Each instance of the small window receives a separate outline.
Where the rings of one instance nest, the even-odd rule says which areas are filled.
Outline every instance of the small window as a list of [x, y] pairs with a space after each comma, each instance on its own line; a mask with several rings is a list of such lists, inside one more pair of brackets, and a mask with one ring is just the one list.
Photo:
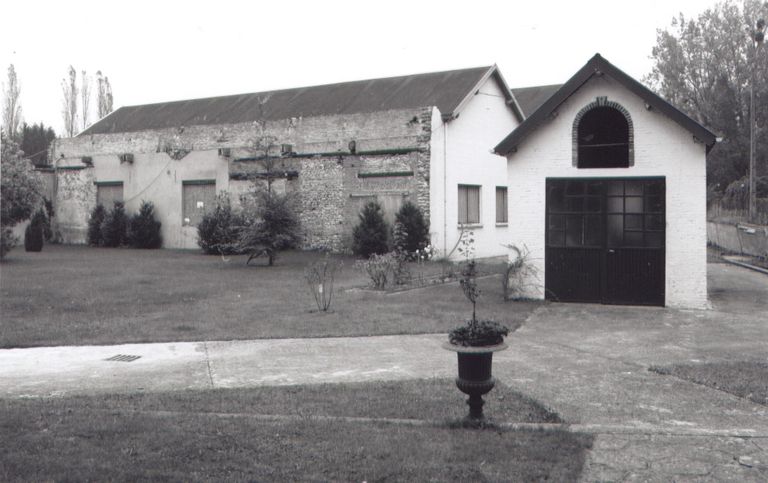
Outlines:
[[507, 194], [508, 192], [507, 187], [496, 187], [496, 223], [508, 223], [508, 213]]
[[96, 182], [97, 190], [97, 204], [100, 204], [108, 210], [112, 208], [115, 202], [124, 202], [123, 182]]
[[184, 181], [182, 187], [182, 201], [183, 205], [182, 220], [184, 226], [197, 226], [202, 219], [204, 215], [211, 211], [215, 208], [216, 196], [215, 180], [202, 180], [198, 181]]
[[462, 185], [458, 185], [458, 224], [480, 224], [480, 186]]
[[577, 142], [578, 168], [626, 168], [630, 166], [630, 128], [628, 120], [622, 112], [612, 107], [602, 106], [589, 109], [578, 122], [577, 135]]

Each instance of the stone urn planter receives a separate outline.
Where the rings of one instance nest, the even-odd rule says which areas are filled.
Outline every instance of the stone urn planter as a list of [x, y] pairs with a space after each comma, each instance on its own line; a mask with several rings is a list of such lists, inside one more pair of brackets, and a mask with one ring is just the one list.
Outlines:
[[467, 421], [477, 423], [483, 420], [483, 395], [488, 393], [495, 385], [495, 381], [492, 375], [492, 361], [493, 353], [508, 348], [503, 339], [509, 334], [509, 328], [492, 320], [478, 320], [476, 313], [476, 303], [480, 293], [476, 280], [477, 276], [475, 259], [470, 259], [464, 266], [461, 274], [460, 285], [465, 296], [472, 304], [472, 316], [464, 325], [454, 328], [449, 334], [449, 341], [443, 344], [443, 348], [457, 353], [458, 359], [458, 376], [456, 380], [456, 385], [461, 391], [469, 396], [467, 403], [470, 409]]
[[504, 343], [489, 346], [471, 347], [458, 345], [445, 341], [443, 348], [457, 353], [458, 359], [458, 376], [455, 381], [459, 390], [469, 396], [467, 402], [469, 409], [468, 419], [474, 421], [480, 421], [484, 419], [483, 410], [484, 401], [482, 396], [491, 391], [495, 385], [495, 380], [492, 375], [492, 360], [494, 352], [505, 350], [508, 346]]

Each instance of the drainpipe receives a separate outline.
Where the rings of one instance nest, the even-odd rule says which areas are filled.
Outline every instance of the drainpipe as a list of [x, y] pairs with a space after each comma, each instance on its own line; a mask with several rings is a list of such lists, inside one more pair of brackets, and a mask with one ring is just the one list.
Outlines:
[[447, 139], [448, 135], [447, 126], [447, 121], [443, 120], [443, 197], [443, 248], [442, 250], [443, 256], [447, 256], [447, 231], [448, 227], [447, 216]]

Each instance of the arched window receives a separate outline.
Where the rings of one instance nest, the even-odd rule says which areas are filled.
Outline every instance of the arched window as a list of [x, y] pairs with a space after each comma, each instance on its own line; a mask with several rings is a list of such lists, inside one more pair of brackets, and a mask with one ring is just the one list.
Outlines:
[[601, 102], [593, 103], [580, 112], [574, 124], [574, 143], [575, 165], [579, 168], [627, 168], [633, 164], [633, 137], [631, 121], [627, 112], [616, 103], [607, 103], [603, 98]]

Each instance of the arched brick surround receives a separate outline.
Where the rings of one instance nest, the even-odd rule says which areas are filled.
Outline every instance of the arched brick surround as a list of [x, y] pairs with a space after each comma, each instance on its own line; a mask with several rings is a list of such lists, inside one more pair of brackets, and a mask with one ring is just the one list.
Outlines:
[[578, 167], [578, 131], [580, 122], [586, 113], [592, 109], [598, 107], [607, 107], [612, 108], [620, 112], [626, 118], [628, 125], [628, 141], [629, 145], [628, 160], [628, 164], [630, 167], [634, 165], [634, 131], [632, 118], [627, 110], [623, 106], [616, 102], [608, 100], [607, 96], [598, 96], [596, 100], [587, 105], [578, 112], [574, 120], [572, 130], [572, 166]]

